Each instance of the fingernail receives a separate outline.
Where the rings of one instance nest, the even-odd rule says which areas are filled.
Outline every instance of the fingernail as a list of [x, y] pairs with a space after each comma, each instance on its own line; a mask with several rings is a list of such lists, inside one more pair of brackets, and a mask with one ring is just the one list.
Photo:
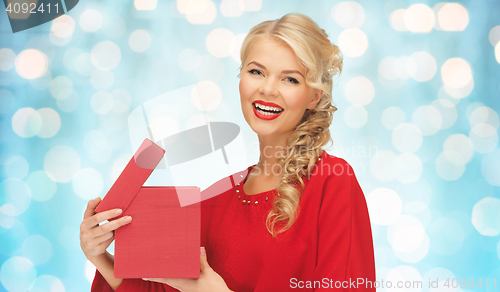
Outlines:
[[115, 214], [119, 214], [123, 211], [120, 209], [119, 209], [115, 211]]
[[201, 247], [201, 255], [203, 255], [203, 257], [206, 253], [205, 248], [203, 247]]
[[150, 281], [146, 278], [142, 278], [143, 280], [148, 281]]
[[131, 221], [132, 219], [132, 217], [128, 216], [124, 218], [124, 222], [127, 223]]

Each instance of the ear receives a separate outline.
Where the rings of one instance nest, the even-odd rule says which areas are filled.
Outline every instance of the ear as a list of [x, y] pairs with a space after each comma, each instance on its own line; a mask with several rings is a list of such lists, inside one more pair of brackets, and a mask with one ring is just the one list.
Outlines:
[[321, 98], [323, 94], [323, 90], [320, 90], [316, 89], [315, 92], [314, 97], [309, 104], [307, 108], [307, 109], [311, 110], [312, 109], [317, 105]]

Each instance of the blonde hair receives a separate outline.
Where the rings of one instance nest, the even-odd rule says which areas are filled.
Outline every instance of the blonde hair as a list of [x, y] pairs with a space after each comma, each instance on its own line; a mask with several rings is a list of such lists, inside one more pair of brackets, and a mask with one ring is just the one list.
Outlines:
[[333, 118], [333, 114], [337, 109], [332, 103], [333, 76], [340, 74], [342, 70], [343, 58], [339, 48], [329, 41], [327, 33], [322, 29], [310, 18], [302, 14], [289, 13], [276, 20], [265, 21], [253, 27], [242, 42], [240, 72], [254, 42], [261, 38], [271, 38], [285, 43], [293, 50], [306, 70], [305, 81], [308, 86], [324, 91], [317, 105], [311, 110], [307, 109], [303, 117], [287, 140], [287, 147], [282, 152], [277, 162], [281, 167], [281, 178], [277, 189], [278, 194], [273, 203], [273, 207], [268, 216], [266, 222], [267, 229], [273, 237], [289, 229], [295, 221], [299, 213], [298, 206], [305, 186], [302, 176], [310, 176], [322, 151], [322, 147], [332, 140], [329, 129]]

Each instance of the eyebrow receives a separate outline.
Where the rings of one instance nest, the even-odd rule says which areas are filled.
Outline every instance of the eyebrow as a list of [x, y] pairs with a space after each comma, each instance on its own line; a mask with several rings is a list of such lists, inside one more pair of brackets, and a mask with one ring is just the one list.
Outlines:
[[[296, 70], [283, 70], [282, 73], [288, 74], [295, 73], [299, 74], [304, 78], [303, 74], [300, 72]], [[247, 64], [247, 66], [253, 63], [254, 64], [259, 67], [263, 69], [267, 70], [265, 66], [255, 61], [251, 61], [251, 62]]]

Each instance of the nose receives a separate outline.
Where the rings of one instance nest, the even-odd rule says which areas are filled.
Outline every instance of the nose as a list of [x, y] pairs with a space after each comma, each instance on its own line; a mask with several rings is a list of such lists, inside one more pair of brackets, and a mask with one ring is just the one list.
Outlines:
[[268, 79], [267, 81], [262, 84], [262, 85], [259, 89], [260, 94], [267, 96], [278, 96], [279, 94], [279, 92], [274, 83], [271, 79]]

